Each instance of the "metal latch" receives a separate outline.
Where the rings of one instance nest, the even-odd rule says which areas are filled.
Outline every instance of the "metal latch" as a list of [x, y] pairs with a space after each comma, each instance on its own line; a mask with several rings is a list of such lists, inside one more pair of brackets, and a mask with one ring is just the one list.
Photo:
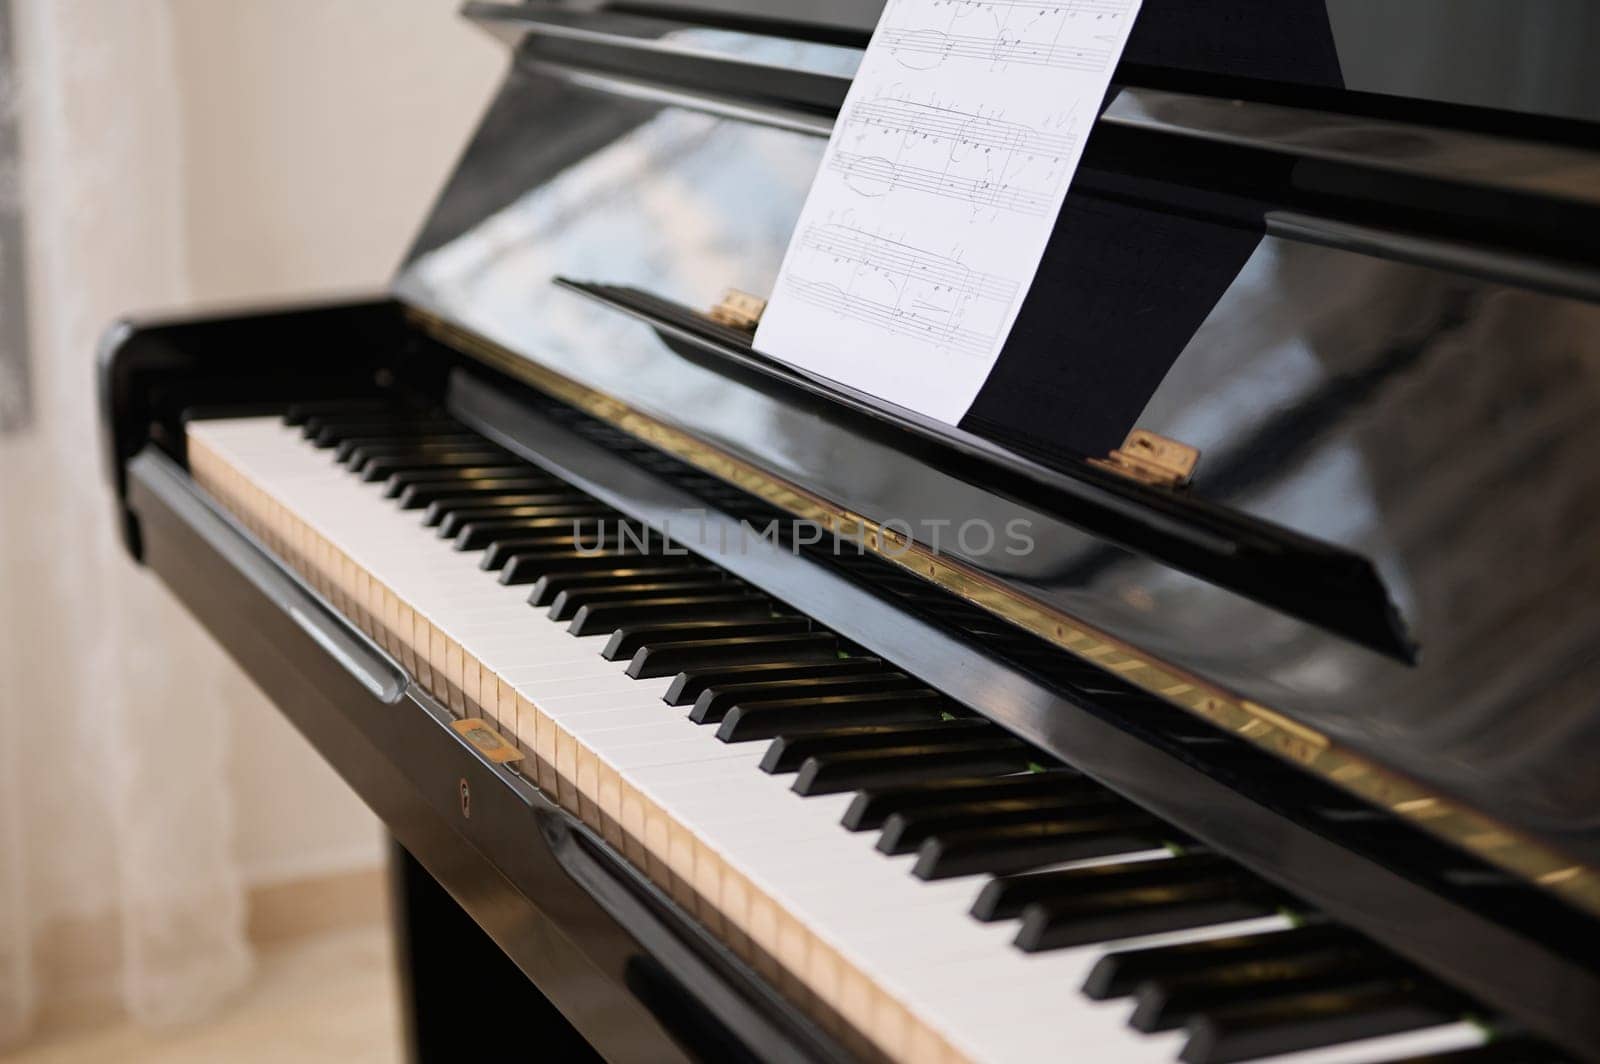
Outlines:
[[1137, 428], [1131, 431], [1120, 448], [1113, 450], [1107, 458], [1088, 460], [1092, 464], [1146, 484], [1177, 489], [1189, 483], [1201, 455], [1198, 449], [1149, 431]]
[[709, 317], [716, 322], [747, 332], [754, 332], [767, 305], [767, 301], [751, 294], [735, 289], [730, 288], [719, 303], [710, 310]]

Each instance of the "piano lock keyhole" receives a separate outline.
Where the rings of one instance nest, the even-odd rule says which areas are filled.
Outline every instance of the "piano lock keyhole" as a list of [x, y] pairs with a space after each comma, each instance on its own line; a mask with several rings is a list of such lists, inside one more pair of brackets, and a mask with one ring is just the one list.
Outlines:
[[458, 789], [459, 807], [463, 818], [471, 818], [471, 796], [470, 787], [466, 778], [461, 778], [458, 782]]

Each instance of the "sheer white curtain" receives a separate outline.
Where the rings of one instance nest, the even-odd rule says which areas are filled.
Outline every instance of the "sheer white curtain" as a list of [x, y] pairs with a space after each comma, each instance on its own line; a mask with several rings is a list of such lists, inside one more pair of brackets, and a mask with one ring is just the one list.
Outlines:
[[15, 34], [8, 83], [19, 91], [26, 210], [32, 418], [27, 428], [0, 436], [0, 1050], [26, 1036], [44, 1005], [75, 1011], [82, 1002], [111, 1003], [148, 1022], [179, 1020], [202, 1013], [239, 987], [249, 972], [241, 878], [234, 854], [227, 769], [228, 701], [240, 683], [220, 653], [148, 575], [130, 565], [113, 530], [93, 399], [93, 354], [100, 329], [126, 308], [176, 306], [189, 292], [184, 259], [179, 116], [170, 15], [165, 0], [12, 0]]

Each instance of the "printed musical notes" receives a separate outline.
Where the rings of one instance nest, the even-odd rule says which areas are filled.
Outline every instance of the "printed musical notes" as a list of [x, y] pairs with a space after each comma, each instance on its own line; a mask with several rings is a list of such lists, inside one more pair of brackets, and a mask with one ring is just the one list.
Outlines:
[[760, 351], [952, 424], [964, 414], [993, 367], [1031, 283], [1140, 0], [889, 0], [838, 119], [754, 342]]
[[788, 265], [787, 282], [795, 298], [877, 329], [924, 342], [937, 350], [981, 358], [988, 353], [1018, 286], [1013, 279], [976, 272], [955, 258], [939, 255], [844, 224], [809, 227], [797, 236], [798, 253]]
[[[983, 60], [998, 66], [1011, 63], [1029, 64], [1083, 72], [1096, 72], [1105, 68], [1112, 55], [1110, 48], [1077, 46], [1013, 38], [999, 32], [991, 36], [955, 34], [929, 29], [890, 29], [883, 32], [884, 45], [907, 66], [916, 69], [928, 69], [952, 57]], [[932, 57], [931, 61], [920, 61], [916, 57]]]
[[827, 165], [840, 174], [851, 189], [865, 196], [880, 196], [903, 188], [965, 201], [975, 208], [990, 208], [1038, 217], [1053, 213], [1056, 188], [1075, 153], [1076, 134], [1042, 129], [958, 109], [882, 97], [853, 105], [841, 114], [840, 150], [831, 153]]
[[954, 108], [887, 98], [879, 98], [849, 107], [842, 119], [849, 126], [877, 129], [891, 135], [938, 140], [950, 145], [952, 150], [963, 146], [986, 152], [997, 150], [1062, 162], [1068, 158], [1076, 143], [1075, 135], [1034, 129], [1028, 126]]

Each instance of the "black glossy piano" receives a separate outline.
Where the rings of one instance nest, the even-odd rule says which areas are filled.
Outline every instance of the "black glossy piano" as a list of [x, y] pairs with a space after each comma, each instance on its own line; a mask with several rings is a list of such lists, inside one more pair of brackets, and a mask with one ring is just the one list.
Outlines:
[[1600, 1059], [1600, 197], [1600, 10], [1566, 0], [1146, 0], [1036, 280], [994, 372], [960, 426], [943, 425], [768, 359], [752, 347], [753, 293], [767, 293], [878, 5], [760, 0], [468, 3], [463, 14], [506, 43], [506, 77], [387, 291], [369, 300], [115, 325], [101, 350], [99, 387], [117, 514], [130, 554], [166, 582], [392, 831], [411, 1045], [418, 1060], [501, 1054], [563, 1060], [1393, 1062], [1507, 1064]]

